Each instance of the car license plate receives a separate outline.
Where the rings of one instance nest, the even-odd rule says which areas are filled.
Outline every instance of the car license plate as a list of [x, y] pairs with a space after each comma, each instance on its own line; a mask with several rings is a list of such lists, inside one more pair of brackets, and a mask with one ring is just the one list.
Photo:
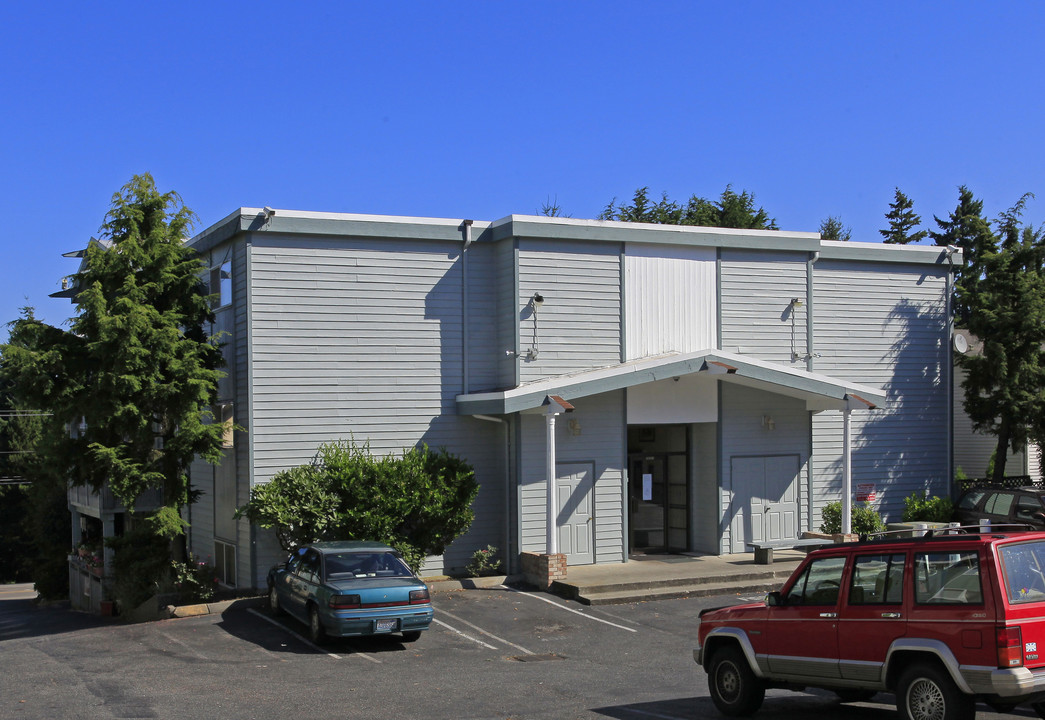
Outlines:
[[376, 632], [389, 631], [395, 631], [397, 626], [397, 620], [393, 619], [388, 620], [376, 620]]

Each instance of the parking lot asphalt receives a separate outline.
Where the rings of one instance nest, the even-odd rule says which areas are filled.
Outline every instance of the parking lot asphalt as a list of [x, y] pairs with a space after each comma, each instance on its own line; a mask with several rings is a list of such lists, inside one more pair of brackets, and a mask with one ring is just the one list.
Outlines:
[[[266, 718], [333, 717], [382, 720], [396, 718], [600, 718], [686, 720], [718, 716], [709, 698], [705, 674], [692, 662], [700, 608], [757, 599], [759, 595], [688, 598], [590, 608], [546, 594], [502, 587], [434, 592], [437, 622], [415, 643], [403, 643], [395, 636], [337, 641], [318, 647], [304, 639], [304, 627], [289, 618], [272, 618], [260, 607], [233, 605], [219, 613], [133, 625], [0, 596], [0, 718]], [[871, 703], [841, 705], [831, 694], [771, 691], [757, 717], [807, 720], [839, 717], [869, 719], [893, 717], [892, 697], [884, 694]], [[1001, 717], [981, 711], [980, 718]]]

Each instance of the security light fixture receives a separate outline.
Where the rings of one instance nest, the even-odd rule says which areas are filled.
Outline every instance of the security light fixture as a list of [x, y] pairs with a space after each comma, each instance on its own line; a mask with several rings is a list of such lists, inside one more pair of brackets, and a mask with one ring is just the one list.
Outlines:
[[536, 307], [541, 306], [544, 302], [544, 297], [539, 293], [534, 293], [531, 300], [532, 304]]
[[263, 212], [267, 220], [276, 214], [276, 212], [271, 206], [266, 206], [263, 208]]

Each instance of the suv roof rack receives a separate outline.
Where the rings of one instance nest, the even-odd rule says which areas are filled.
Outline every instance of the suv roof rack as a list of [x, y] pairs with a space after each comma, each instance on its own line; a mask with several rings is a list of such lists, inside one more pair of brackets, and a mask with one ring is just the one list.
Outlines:
[[[906, 540], [925, 540], [949, 538], [958, 538], [973, 535], [994, 535], [998, 533], [1034, 531], [1038, 529], [1032, 525], [1015, 523], [999, 523], [985, 526], [979, 524], [955, 525], [939, 528], [913, 529], [891, 530], [865, 534], [860, 534], [860, 542], [888, 541], [901, 539]], [[919, 532], [924, 534], [903, 536], [914, 532]]]

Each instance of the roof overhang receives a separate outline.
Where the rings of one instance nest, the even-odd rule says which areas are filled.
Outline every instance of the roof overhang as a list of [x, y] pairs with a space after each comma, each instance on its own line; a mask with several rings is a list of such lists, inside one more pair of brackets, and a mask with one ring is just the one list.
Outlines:
[[829, 376], [796, 369], [720, 350], [706, 350], [688, 353], [672, 353], [573, 374], [554, 377], [521, 385], [510, 390], [463, 394], [456, 397], [458, 413], [465, 415], [501, 415], [527, 411], [542, 407], [549, 396], [556, 396], [570, 401], [589, 396], [696, 373], [703, 373], [720, 381], [734, 383], [804, 400], [810, 411], [854, 409], [869, 409], [885, 404], [886, 396], [883, 390]]

